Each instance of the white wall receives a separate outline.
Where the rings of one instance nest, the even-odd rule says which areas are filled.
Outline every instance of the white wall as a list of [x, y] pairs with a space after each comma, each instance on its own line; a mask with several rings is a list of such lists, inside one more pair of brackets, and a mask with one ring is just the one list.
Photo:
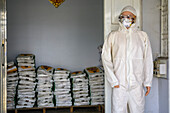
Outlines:
[[21, 53], [32, 53], [36, 55], [36, 62], [37, 66], [42, 65], [49, 65], [55, 67], [61, 67], [66, 68], [72, 71], [82, 70], [86, 67], [99, 65], [99, 55], [97, 47], [103, 43], [103, 0], [66, 0], [59, 8], [55, 8], [48, 0], [7, 0], [8, 20], [8, 61], [14, 60], [17, 55]]
[[158, 80], [159, 84], [159, 113], [169, 113], [168, 109], [169, 110], [168, 106], [169, 108], [168, 97], [169, 97], [168, 92], [169, 91], [168, 88], [168, 80], [166, 79], [161, 79], [161, 78]]
[[[155, 53], [160, 53], [160, 10], [159, 8], [160, 4], [160, 0], [143, 0], [143, 29], [148, 35], [151, 43], [153, 54], [154, 58], [155, 57]], [[159, 101], [158, 84], [158, 78], [155, 78], [154, 76], [151, 92], [146, 98], [146, 100], [145, 113], [165, 113], [163, 112], [159, 112]]]

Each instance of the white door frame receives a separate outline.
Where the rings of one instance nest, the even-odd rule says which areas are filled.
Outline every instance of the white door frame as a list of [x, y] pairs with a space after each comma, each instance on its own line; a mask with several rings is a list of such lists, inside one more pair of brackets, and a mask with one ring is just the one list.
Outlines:
[[[168, 55], [170, 58], [170, 33], [169, 35], [170, 31], [170, 1], [168, 0]], [[170, 75], [169, 77], [170, 73], [170, 62], [168, 57], [168, 78], [169, 90], [168, 88], [169, 92], [168, 99], [169, 109], [169, 113], [170, 113], [170, 81], [169, 83]]]
[[[104, 0], [104, 40], [106, 39], [108, 35], [112, 30], [116, 30], [118, 27], [119, 26], [118, 23], [114, 25], [113, 26], [112, 19], [112, 12], [113, 14], [112, 10], [113, 11], [112, 7], [114, 7], [112, 3], [113, 3], [113, 0]], [[111, 96], [112, 98], [111, 93], [112, 95], [112, 89], [106, 78], [106, 75], [105, 78], [105, 113], [111, 113], [112, 100]], [[143, 25], [140, 25], [140, 30], [142, 26]], [[140, 17], [142, 17], [141, 15]], [[142, 22], [142, 19], [141, 20]]]
[[[111, 31], [111, 0], [104, 0], [104, 41], [108, 35]], [[112, 106], [111, 101], [111, 99], [112, 89], [109, 84], [107, 80], [106, 79], [106, 75], [105, 77], [105, 113], [111, 113], [111, 104]]]
[[7, 96], [6, 78], [7, 70], [6, 72], [7, 68], [6, 70], [7, 66], [7, 45], [6, 41], [7, 37], [7, 32], [6, 25], [7, 27], [6, 16], [6, 0], [0, 0], [0, 113], [6, 113], [7, 111], [7, 104], [6, 100]]

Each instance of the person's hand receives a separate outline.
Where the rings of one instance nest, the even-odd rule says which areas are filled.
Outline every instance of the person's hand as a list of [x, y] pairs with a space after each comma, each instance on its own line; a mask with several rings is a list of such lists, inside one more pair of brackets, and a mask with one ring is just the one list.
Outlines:
[[119, 88], [119, 85], [115, 85], [117, 86], [114, 86], [114, 88]]
[[147, 86], [146, 85], [147, 93], [146, 91], [145, 96], [147, 96], [150, 92], [151, 87]]

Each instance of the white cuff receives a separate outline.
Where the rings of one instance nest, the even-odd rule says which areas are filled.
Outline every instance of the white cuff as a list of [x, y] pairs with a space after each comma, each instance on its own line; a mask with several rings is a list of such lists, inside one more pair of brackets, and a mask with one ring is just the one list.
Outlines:
[[152, 87], [152, 85], [150, 84], [144, 84], [144, 87]]

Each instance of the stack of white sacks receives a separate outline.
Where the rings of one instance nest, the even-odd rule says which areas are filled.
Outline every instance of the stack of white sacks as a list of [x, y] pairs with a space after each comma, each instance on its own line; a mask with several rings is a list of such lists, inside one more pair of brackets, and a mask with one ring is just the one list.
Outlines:
[[90, 98], [89, 96], [88, 83], [88, 79], [85, 73], [84, 73], [80, 71], [76, 72], [74, 72], [71, 74], [72, 82], [72, 87], [73, 103], [75, 106], [82, 105], [89, 105]]
[[90, 98], [91, 105], [95, 105], [104, 104], [104, 74], [102, 70], [100, 68], [96, 67], [88, 67], [90, 68], [86, 68], [85, 71], [87, 74], [89, 79], [90, 91], [90, 96], [91, 100]]
[[15, 66], [14, 62], [9, 62], [7, 66], [7, 109], [14, 109], [15, 107], [15, 100], [16, 98], [15, 99], [16, 93], [16, 89], [18, 82], [18, 74], [16, 64]]
[[70, 71], [66, 70], [67, 69], [58, 68], [56, 69], [55, 70], [53, 77], [55, 85], [55, 89], [54, 93], [56, 97], [56, 106], [71, 106], [72, 104], [71, 89], [70, 79], [69, 77]]
[[53, 84], [53, 68], [48, 66], [40, 66], [37, 71], [37, 86], [36, 91], [38, 92], [37, 97], [37, 103], [38, 107], [54, 107], [53, 98], [53, 90], [52, 92]]
[[16, 108], [30, 108], [34, 106], [36, 100], [35, 95], [36, 76], [35, 69], [35, 56], [32, 54], [20, 54], [20, 56], [19, 54], [17, 58], [18, 68], [19, 75], [18, 92], [18, 100]]

